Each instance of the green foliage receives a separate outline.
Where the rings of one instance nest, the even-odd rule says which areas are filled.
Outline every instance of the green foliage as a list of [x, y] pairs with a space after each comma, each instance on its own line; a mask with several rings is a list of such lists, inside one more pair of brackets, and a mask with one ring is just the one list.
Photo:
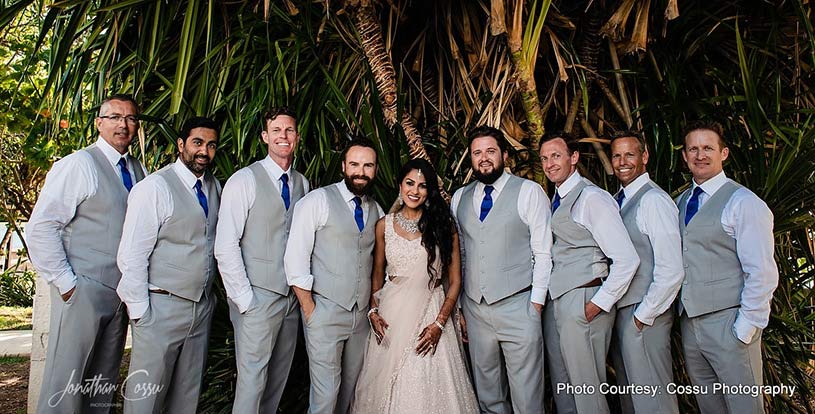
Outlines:
[[10, 267], [0, 274], [0, 306], [25, 307], [29, 307], [33, 306], [33, 298], [35, 290], [35, 275], [33, 271], [19, 269], [23, 259], [21, 257], [15, 265]]

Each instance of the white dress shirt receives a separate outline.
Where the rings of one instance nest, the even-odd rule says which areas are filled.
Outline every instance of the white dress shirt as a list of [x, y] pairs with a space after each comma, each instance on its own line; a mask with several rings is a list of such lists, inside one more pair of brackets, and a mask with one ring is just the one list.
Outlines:
[[[66, 255], [61, 236], [63, 230], [73, 219], [77, 208], [83, 201], [94, 196], [98, 188], [98, 173], [91, 155], [85, 151], [76, 151], [55, 163], [48, 173], [39, 197], [26, 226], [26, 239], [30, 258], [39, 276], [58, 288], [60, 294], [68, 293], [76, 284], [76, 277]], [[95, 143], [110, 163], [121, 181], [121, 172], [118, 163], [122, 157], [127, 161], [128, 154], [122, 155], [100, 136]], [[146, 171], [142, 165], [136, 161], [145, 175]], [[132, 178], [134, 173], [127, 163]]]
[[[329, 209], [325, 187], [313, 191], [307, 194], [296, 203], [292, 218], [292, 223], [284, 257], [284, 266], [288, 283], [288, 285], [311, 291], [313, 283], [313, 276], [311, 272], [311, 260], [315, 239], [315, 233], [325, 225], [329, 216]], [[353, 216], [356, 205], [352, 199], [357, 196], [349, 190], [343, 181], [331, 185], [336, 186], [347, 205], [349, 214]], [[374, 200], [367, 196], [361, 196], [361, 204], [363, 215], [363, 222], [368, 224], [368, 203], [374, 203], [377, 211], [377, 219], [384, 215], [382, 208]]]
[[[678, 209], [673, 201], [667, 194], [657, 191], [648, 191], [639, 200], [637, 213], [635, 218], [637, 229], [649, 239], [653, 252], [653, 279], [645, 295], [634, 312], [635, 317], [645, 325], [652, 325], [655, 319], [670, 308], [681, 286], [684, 276], [681, 237], [679, 228]], [[626, 187], [620, 190], [625, 194], [623, 206], [627, 204], [642, 187], [651, 181], [647, 172], [638, 177]]]
[[[245, 312], [250, 305], [254, 295], [246, 271], [241, 251], [240, 242], [244, 232], [247, 218], [250, 210], [254, 204], [256, 196], [256, 181], [251, 170], [247, 167], [238, 171], [230, 177], [224, 186], [219, 210], [214, 252], [227, 295], [236, 305], [240, 313]], [[291, 167], [285, 171], [267, 155], [260, 163], [272, 182], [276, 193], [281, 194], [282, 182], [279, 178], [285, 173], [291, 178]], [[309, 190], [308, 180], [303, 179], [303, 194], [307, 194]]]
[[[519, 216], [522, 222], [529, 227], [530, 235], [530, 244], [533, 255], [531, 302], [544, 305], [552, 269], [551, 251], [552, 243], [550, 201], [539, 184], [526, 179], [522, 184], [516, 203]], [[480, 214], [484, 194], [485, 183], [477, 182], [473, 191], [472, 208], [476, 215]], [[511, 175], [505, 172], [491, 185], [495, 188], [491, 194], [494, 204], [498, 199]], [[451, 201], [451, 211], [455, 218], [464, 189], [462, 188], [456, 191]], [[464, 243], [460, 243], [462, 254], [466, 254]], [[463, 268], [462, 275], [467, 271]]]
[[[612, 261], [607, 278], [591, 300], [596, 305], [606, 312], [610, 311], [614, 305], [626, 292], [640, 261], [638, 256], [620, 216], [618, 204], [610, 194], [596, 186], [588, 186], [581, 193], [575, 202], [570, 215], [573, 221], [587, 229], [605, 255]], [[582, 180], [581, 175], [576, 171], [556, 189], [562, 199]]]
[[[774, 256], [773, 214], [764, 201], [747, 188], [742, 187], [736, 190], [723, 209], [721, 219], [723, 230], [737, 241], [736, 246], [737, 254], [745, 276], [744, 287], [742, 291], [740, 307], [733, 329], [736, 336], [743, 342], [748, 344], [758, 329], [762, 329], [768, 325], [770, 310], [770, 303], [779, 278], [778, 271]], [[699, 196], [699, 209], [717, 191], [731, 180], [722, 172], [698, 186], [693, 180], [691, 191], [700, 186], [703, 191]]]
[[[168, 185], [164, 178], [157, 174], [151, 174], [132, 188], [128, 200], [128, 208], [124, 223], [122, 236], [117, 257], [117, 263], [122, 275], [117, 291], [118, 295], [126, 305], [131, 319], [140, 319], [149, 307], [149, 289], [157, 288], [148, 284], [148, 272], [149, 258], [156, 244], [160, 227], [171, 218], [174, 208], [173, 198]], [[198, 180], [203, 180], [206, 175], [198, 178], [187, 168], [179, 158], [171, 167], [191, 194], [196, 195], [195, 184]], [[202, 185], [202, 190], [208, 198], [207, 185]], [[220, 186], [216, 179], [215, 184]]]

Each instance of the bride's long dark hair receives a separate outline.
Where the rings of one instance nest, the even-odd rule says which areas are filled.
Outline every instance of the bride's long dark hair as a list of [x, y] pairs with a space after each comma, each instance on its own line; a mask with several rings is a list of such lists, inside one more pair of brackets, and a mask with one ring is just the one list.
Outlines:
[[413, 170], [419, 170], [426, 180], [427, 197], [426, 201], [421, 207], [423, 213], [418, 223], [419, 230], [422, 234], [422, 244], [428, 252], [427, 270], [432, 280], [436, 278], [437, 272], [432, 265], [435, 261], [437, 256], [436, 251], [437, 247], [442, 264], [441, 273], [442, 278], [446, 276], [448, 267], [452, 261], [453, 239], [453, 233], [456, 229], [453, 217], [447, 204], [439, 191], [438, 180], [435, 170], [431, 164], [425, 160], [417, 158], [409, 161], [403, 165], [399, 173], [397, 182], [401, 190], [401, 184], [408, 173]]

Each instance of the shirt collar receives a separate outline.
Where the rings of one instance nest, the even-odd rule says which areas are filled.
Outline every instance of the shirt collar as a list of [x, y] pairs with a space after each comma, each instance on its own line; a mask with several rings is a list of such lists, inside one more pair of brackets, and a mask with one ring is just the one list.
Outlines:
[[96, 146], [100, 149], [105, 157], [113, 166], [117, 166], [120, 159], [124, 158], [126, 162], [128, 154], [121, 154], [115, 149], [106, 141], [100, 136], [96, 142]]
[[[179, 157], [173, 165], [174, 170], [184, 185], [188, 188], [193, 188], [196, 182], [200, 179], [194, 175], [187, 167]], [[200, 178], [203, 186], [203, 180], [206, 175], [206, 174]]]
[[703, 184], [699, 185], [692, 179], [692, 190], [695, 190], [696, 187], [701, 187], [704, 192], [708, 195], [711, 196], [723, 186], [728, 180], [723, 170], [722, 172], [704, 182]]
[[[500, 195], [502, 189], [505, 185], [509, 179], [509, 174], [503, 171], [501, 175], [494, 183], [490, 184], [494, 189], [494, 193], [499, 193]], [[481, 193], [483, 193], [485, 188], [487, 184], [479, 181], [476, 185], [476, 189]]]
[[570, 177], [565, 180], [561, 185], [556, 188], [556, 192], [560, 195], [561, 198], [565, 198], [569, 192], [581, 181], [582, 177], [576, 169]]
[[627, 186], [623, 187], [623, 190], [626, 198], [629, 199], [635, 195], [642, 187], [650, 181], [649, 173], [645, 172], [639, 176]]
[[[357, 196], [348, 189], [346, 185], [344, 180], [342, 180], [334, 185], [338, 186], [337, 187], [343, 200], [346, 202], [351, 202], [352, 199]], [[367, 196], [359, 196], [362, 202], [365, 203], [367, 199]]]
[[291, 165], [285, 172], [277, 163], [273, 161], [268, 154], [264, 159], [261, 160], [261, 164], [266, 170], [270, 176], [274, 180], [279, 180], [283, 173], [287, 174], [291, 179]]

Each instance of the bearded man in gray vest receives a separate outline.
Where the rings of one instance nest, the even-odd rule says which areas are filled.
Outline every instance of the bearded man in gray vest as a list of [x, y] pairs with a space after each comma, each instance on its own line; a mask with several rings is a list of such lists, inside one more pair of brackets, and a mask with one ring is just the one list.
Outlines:
[[473, 366], [474, 384], [482, 413], [543, 413], [543, 343], [541, 318], [551, 266], [551, 243], [549, 202], [542, 188], [538, 184], [503, 171], [507, 155], [505, 136], [499, 129], [481, 125], [468, 133], [469, 152], [475, 181], [455, 193], [450, 207], [458, 222], [464, 254], [464, 284], [462, 328], [469, 340], [469, 351]]
[[46, 364], [37, 412], [44, 413], [109, 412], [114, 392], [68, 392], [69, 387], [76, 388], [95, 378], [101, 379], [99, 389], [116, 385], [125, 341], [127, 321], [125, 310], [115, 291], [121, 275], [115, 261], [130, 188], [147, 174], [138, 160], [128, 155], [128, 149], [139, 128], [139, 108], [135, 101], [128, 95], [113, 95], [102, 101], [96, 121], [99, 137], [95, 143], [56, 162], [48, 175], [26, 228], [29, 255], [38, 274], [49, 283], [51, 292], [51, 312]]
[[654, 413], [679, 414], [676, 396], [666, 391], [667, 384], [673, 382], [670, 337], [673, 320], [672, 304], [678, 292], [684, 276], [677, 209], [670, 196], [652, 181], [646, 169], [649, 158], [646, 142], [637, 131], [621, 131], [613, 136], [611, 142], [611, 160], [614, 172], [622, 187], [615, 195], [625, 227], [640, 259], [640, 264], [625, 294], [617, 303], [617, 311], [610, 357], [615, 368], [618, 383], [625, 387], [632, 385], [653, 387], [658, 391], [654, 394], [632, 392], [621, 395], [624, 413]]
[[309, 190], [308, 179], [291, 167], [299, 138], [295, 114], [285, 106], [270, 109], [263, 117], [264, 129], [261, 136], [268, 149], [268, 156], [238, 171], [225, 183], [220, 206], [214, 252], [229, 301], [230, 316], [235, 332], [237, 379], [233, 413], [275, 413], [288, 377], [296, 346], [300, 318], [298, 301], [288, 285], [283, 266], [283, 257], [291, 223], [293, 207]]
[[677, 200], [683, 247], [682, 251], [686, 276], [681, 289], [678, 304], [686, 369], [692, 384], [707, 387], [708, 392], [695, 395], [701, 413], [763, 413], [763, 397], [742, 393], [713, 393], [713, 383], [739, 384], [747, 386], [762, 385], [761, 334], [769, 319], [771, 298], [778, 283], [778, 272], [774, 257], [773, 216], [766, 203], [748, 189], [726, 177], [723, 171], [723, 163], [729, 155], [720, 124], [713, 122], [699, 122], [690, 125], [685, 132], [683, 155], [693, 177], [691, 185]]
[[576, 170], [579, 157], [577, 142], [566, 133], [553, 133], [544, 138], [540, 150], [542, 165], [547, 178], [555, 184], [556, 192], [552, 202], [553, 266], [548, 291], [551, 299], [544, 311], [544, 335], [556, 405], [559, 413], [609, 413], [609, 408], [604, 395], [600, 391], [600, 384], [606, 382], [606, 356], [609, 349], [616, 311], [615, 304], [624, 296], [639, 264], [639, 259], [620, 216], [617, 204], [610, 194], [581, 176]]
[[377, 154], [372, 143], [364, 138], [351, 141], [342, 153], [343, 181], [310, 192], [296, 204], [284, 260], [284, 264], [288, 283], [295, 292], [301, 306], [308, 357], [311, 383], [309, 413], [349, 413], [357, 380], [361, 369], [369, 328], [367, 317], [371, 287], [375, 223], [383, 214], [381, 207], [368, 195], [377, 170]]
[[179, 157], [175, 162], [150, 175], [132, 190], [129, 202], [117, 261], [123, 276], [116, 291], [127, 305], [131, 321], [133, 344], [129, 372], [124, 388], [124, 413], [151, 413], [155, 412], [192, 413], [196, 411], [205, 366], [210, 325], [216, 299], [211, 290], [216, 265], [213, 253], [221, 186], [208, 170], [215, 153], [218, 141], [217, 125], [211, 119], [198, 117], [186, 121], [177, 142]]

